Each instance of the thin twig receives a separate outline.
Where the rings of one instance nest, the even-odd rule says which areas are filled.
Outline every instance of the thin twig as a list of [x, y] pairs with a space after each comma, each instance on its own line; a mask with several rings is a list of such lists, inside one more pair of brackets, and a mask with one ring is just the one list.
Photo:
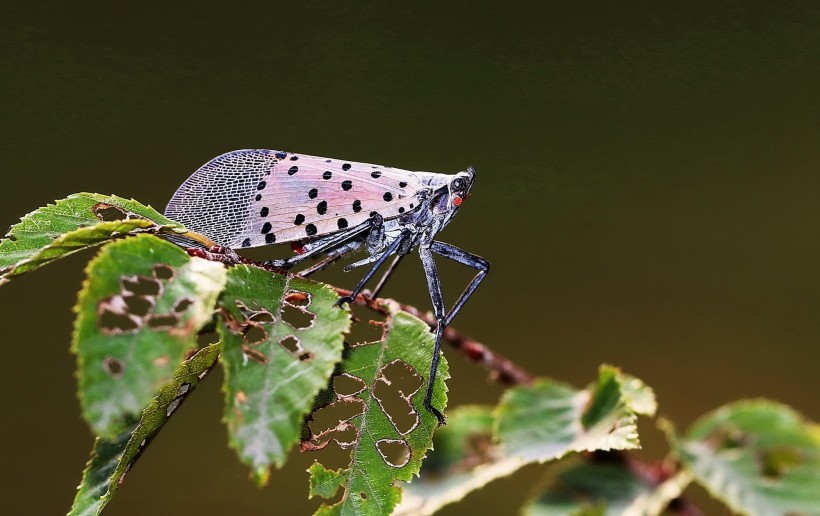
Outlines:
[[[459, 332], [452, 327], [448, 327], [444, 333], [445, 341], [472, 362], [480, 364], [491, 371], [491, 377], [494, 381], [506, 385], [530, 385], [536, 377], [523, 368], [505, 357], [491, 350], [481, 343]], [[388, 313], [384, 307], [385, 300], [378, 298], [374, 300], [361, 294], [353, 301], [358, 305], [383, 314]], [[398, 303], [402, 311], [409, 313], [422, 320], [432, 328], [435, 328], [437, 323], [434, 317], [428, 312], [423, 312], [414, 306]], [[349, 296], [352, 291], [335, 287], [336, 292], [341, 296]]]

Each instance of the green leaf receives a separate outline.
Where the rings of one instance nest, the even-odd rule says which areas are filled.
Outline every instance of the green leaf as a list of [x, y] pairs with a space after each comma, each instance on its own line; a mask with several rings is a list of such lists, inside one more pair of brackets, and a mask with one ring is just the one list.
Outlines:
[[[332, 441], [344, 448], [352, 448], [350, 466], [339, 471], [332, 471], [317, 463], [311, 467], [311, 485], [318, 486], [311, 493], [328, 498], [332, 495], [334, 482], [345, 488], [341, 501], [331, 506], [323, 505], [316, 514], [389, 514], [401, 498], [401, 489], [395, 485], [397, 480], [408, 481], [419, 471], [422, 460], [432, 444], [432, 434], [437, 424], [436, 418], [423, 407], [426, 378], [432, 357], [434, 339], [425, 323], [408, 314], [400, 312], [397, 306], [390, 303], [386, 338], [378, 343], [359, 345], [348, 349], [333, 383], [333, 392], [328, 393], [328, 403], [314, 412], [310, 427], [310, 439], [303, 441], [303, 450], [320, 449]], [[433, 397], [433, 405], [443, 410], [446, 403], [446, 388], [443, 381], [449, 376], [446, 363], [442, 358]]]
[[507, 391], [496, 412], [498, 438], [505, 446], [507, 454], [531, 461], [542, 462], [559, 458], [569, 452], [639, 448], [636, 421], [638, 412], [650, 415], [654, 414], [654, 403], [645, 401], [653, 396], [649, 388], [642, 384], [636, 386], [634, 378], [622, 374], [614, 367], [602, 365], [597, 383], [584, 390], [578, 391], [569, 386], [549, 380], [538, 380], [531, 386], [516, 387]]
[[251, 466], [256, 483], [263, 484], [267, 481], [270, 464], [283, 465], [288, 452], [299, 439], [304, 418], [311, 410], [314, 398], [327, 385], [336, 363], [340, 361], [343, 348], [343, 335], [350, 327], [349, 312], [336, 306], [338, 295], [330, 288], [304, 279], [276, 274], [254, 267], [239, 265], [229, 269], [227, 284], [220, 303], [222, 314], [219, 332], [224, 344], [222, 363], [225, 369], [225, 419], [229, 428], [231, 446], [236, 449], [242, 461]]
[[529, 386], [510, 388], [494, 411], [483, 407], [472, 407], [454, 412], [447, 427], [436, 434], [435, 450], [425, 464], [420, 480], [407, 486], [404, 500], [395, 514], [431, 514], [443, 506], [456, 501], [493, 480], [509, 475], [529, 463], [554, 460], [571, 452], [639, 448], [636, 423], [637, 414], [653, 414], [655, 405], [653, 392], [640, 381], [610, 366], [601, 366], [598, 381], [582, 391], [551, 380], [541, 379]]
[[97, 438], [69, 515], [86, 515], [99, 514], [110, 500], [130, 469], [150, 442], [181, 403], [194, 389], [215, 363], [220, 351], [220, 344], [213, 344], [200, 350], [192, 357], [184, 362], [174, 374], [173, 380], [164, 386], [159, 393], [144, 410], [139, 421], [131, 420], [120, 433], [110, 439]]
[[787, 406], [767, 400], [747, 400], [726, 405], [700, 418], [688, 431], [685, 438], [678, 440], [670, 423], [662, 423], [672, 445], [685, 467], [689, 469], [697, 482], [704, 486], [712, 495], [726, 503], [731, 509], [740, 513], [756, 515], [805, 514], [820, 515], [820, 426], [804, 419], [796, 412]]
[[678, 497], [692, 478], [686, 471], [678, 473], [656, 485], [616, 457], [607, 456], [593, 460], [583, 460], [575, 458], [557, 466], [550, 474], [546, 484], [538, 495], [524, 506], [523, 514], [530, 516], [595, 515], [609, 515], [644, 516], [660, 514], [672, 500]]
[[112, 438], [122, 431], [128, 416], [137, 416], [160, 388], [168, 382], [188, 351], [196, 347], [197, 330], [211, 320], [216, 300], [226, 281], [225, 269], [221, 264], [190, 257], [181, 248], [150, 235], [140, 235], [112, 243], [104, 247], [88, 266], [87, 278], [79, 295], [72, 348], [78, 359], [79, 394], [84, 416], [97, 435]]
[[184, 233], [185, 229], [156, 212], [153, 208], [144, 206], [133, 200], [128, 200], [113, 196], [103, 196], [98, 194], [80, 193], [46, 206], [24, 216], [19, 223], [11, 227], [6, 237], [0, 241], [0, 284], [7, 282], [10, 278], [25, 273], [51, 261], [85, 248], [97, 245], [122, 236], [144, 232], [157, 232], [161, 231]]

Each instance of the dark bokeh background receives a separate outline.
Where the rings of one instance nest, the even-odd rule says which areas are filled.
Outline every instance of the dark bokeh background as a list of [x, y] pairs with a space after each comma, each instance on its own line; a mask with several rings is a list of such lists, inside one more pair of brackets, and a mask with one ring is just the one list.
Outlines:
[[[71, 192], [92, 191], [132, 197], [161, 208], [183, 178], [212, 156], [237, 148], [274, 148], [423, 170], [453, 172], [473, 163], [480, 174], [473, 195], [441, 238], [490, 259], [493, 273], [456, 322], [459, 329], [540, 373], [583, 386], [603, 361], [618, 365], [655, 387], [662, 413], [684, 426], [709, 409], [738, 398], [764, 396], [780, 400], [820, 420], [817, 374], [820, 330], [820, 206], [817, 201], [820, 184], [820, 9], [815, 2], [563, 2], [521, 3], [365, 3], [299, 6], [144, 3], [129, 9], [117, 3], [87, 7], [66, 3], [5, 2], [0, 26], [0, 225], [10, 225], [26, 212]], [[6, 356], [3, 372], [2, 489], [5, 506], [27, 513], [54, 514], [67, 510], [93, 439], [79, 417], [69, 345], [73, 303], [90, 253], [82, 253], [12, 282], [0, 290], [0, 306]], [[306, 501], [306, 468], [313, 457], [297, 457], [261, 491], [253, 487], [230, 450], [220, 420], [219, 375], [214, 375], [174, 418], [129, 477], [111, 507], [114, 514], [251, 512], [304, 513], [316, 504]], [[510, 513], [541, 472], [534, 467], [471, 496], [461, 510]], [[452, 353], [451, 403], [495, 402], [500, 390], [487, 384], [484, 374]], [[411, 259], [385, 294], [426, 308], [429, 302], [418, 263]], [[665, 446], [650, 424], [644, 424], [646, 456], [662, 457]], [[443, 265], [445, 287], [452, 295], [468, 278], [467, 272]], [[357, 278], [334, 270], [322, 279], [349, 287]]]

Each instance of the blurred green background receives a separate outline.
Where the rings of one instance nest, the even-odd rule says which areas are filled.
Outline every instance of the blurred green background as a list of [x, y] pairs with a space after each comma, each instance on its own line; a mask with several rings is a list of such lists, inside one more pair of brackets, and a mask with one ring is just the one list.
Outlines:
[[[272, 148], [423, 170], [454, 172], [472, 163], [479, 172], [474, 194], [440, 238], [488, 258], [493, 266], [490, 277], [456, 320], [455, 327], [539, 373], [583, 386], [603, 361], [616, 364], [655, 387], [662, 412], [684, 427], [715, 406], [742, 397], [770, 396], [820, 420], [818, 381], [820, 322], [820, 173], [820, 5], [815, 2], [598, 2], [301, 3], [298, 7], [242, 3], [84, 4], [4, 1], [0, 35], [0, 224], [7, 226], [32, 209], [77, 191], [116, 193], [162, 208], [181, 180], [212, 156], [237, 148]], [[3, 373], [2, 485], [4, 505], [15, 512], [56, 514], [68, 508], [93, 439], [79, 416], [69, 346], [73, 303], [91, 253], [82, 253], [12, 282], [0, 290], [6, 364]], [[133, 471], [111, 507], [113, 514], [304, 513], [317, 504], [306, 501], [308, 456], [298, 456], [261, 491], [253, 487], [230, 450], [221, 421], [220, 375], [212, 376], [173, 419]], [[511, 479], [500, 481], [444, 512], [511, 513], [542, 472], [532, 466]], [[500, 393], [483, 372], [451, 352], [450, 406], [471, 402], [494, 403]], [[418, 261], [408, 260], [385, 294], [427, 309], [429, 301]], [[646, 423], [643, 456], [661, 458], [666, 447], [651, 423]], [[444, 287], [451, 296], [468, 280], [469, 273], [442, 263]], [[359, 277], [332, 270], [319, 279], [352, 287]]]

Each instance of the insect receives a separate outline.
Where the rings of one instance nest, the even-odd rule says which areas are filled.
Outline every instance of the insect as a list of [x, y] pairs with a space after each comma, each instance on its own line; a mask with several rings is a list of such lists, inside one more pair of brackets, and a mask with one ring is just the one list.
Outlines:
[[[474, 183], [476, 174], [472, 167], [452, 175], [427, 172], [416, 172], [364, 163], [270, 150], [237, 150], [214, 158], [196, 171], [176, 190], [165, 211], [166, 216], [228, 248], [245, 248], [289, 242], [296, 254], [290, 258], [265, 262], [273, 266], [288, 269], [311, 258], [325, 257], [299, 274], [306, 277], [352, 252], [363, 249], [368, 256], [345, 267], [345, 271], [367, 265], [371, 267], [348, 297], [340, 297], [339, 306], [352, 301], [391, 256], [392, 262], [369, 296], [375, 298], [404, 256], [417, 249], [425, 272], [436, 320], [435, 345], [424, 402], [425, 408], [436, 416], [440, 426], [446, 422], [444, 416], [431, 402], [444, 331], [489, 271], [489, 261], [434, 238], [452, 220]], [[477, 270], [476, 274], [448, 312], [445, 308], [434, 253]]]

